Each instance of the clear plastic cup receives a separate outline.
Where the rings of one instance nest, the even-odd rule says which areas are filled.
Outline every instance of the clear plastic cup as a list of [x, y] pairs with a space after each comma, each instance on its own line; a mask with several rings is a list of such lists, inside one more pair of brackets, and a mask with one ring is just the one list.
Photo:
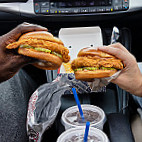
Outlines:
[[[73, 128], [69, 129], [64, 132], [58, 137], [57, 142], [83, 142], [84, 138], [85, 127], [83, 126], [81, 127]], [[89, 130], [88, 138], [88, 142], [109, 142], [109, 140], [105, 133], [100, 130], [96, 128], [90, 127]]]
[[91, 126], [95, 128], [97, 128], [101, 130], [103, 130], [104, 123], [106, 122], [106, 117], [104, 111], [100, 108], [96, 106], [92, 105], [88, 105], [84, 104], [86, 105], [81, 105], [85, 119], [85, 121], [82, 120], [79, 113], [78, 107], [76, 106], [71, 107], [65, 110], [62, 115], [61, 120], [61, 121], [65, 128], [65, 130], [72, 128], [78, 127], [85, 126], [87, 121], [89, 121]]

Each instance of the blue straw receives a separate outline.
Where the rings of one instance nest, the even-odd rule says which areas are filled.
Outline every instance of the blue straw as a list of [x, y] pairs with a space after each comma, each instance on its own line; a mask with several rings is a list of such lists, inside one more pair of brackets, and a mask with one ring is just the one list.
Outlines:
[[79, 101], [77, 93], [75, 88], [72, 88], [73, 94], [77, 104], [80, 114], [80, 115], [84, 122], [84, 120], [85, 120], [82, 109], [80, 103], [80, 101]]
[[90, 122], [86, 122], [86, 127], [84, 137], [84, 142], [87, 142], [88, 140], [88, 136], [90, 124]]

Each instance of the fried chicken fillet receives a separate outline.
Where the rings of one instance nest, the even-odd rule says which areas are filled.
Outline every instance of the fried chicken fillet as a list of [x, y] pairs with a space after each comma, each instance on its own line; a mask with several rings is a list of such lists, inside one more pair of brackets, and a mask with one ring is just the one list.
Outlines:
[[119, 70], [123, 69], [123, 64], [121, 60], [115, 57], [114, 56], [104, 52], [97, 50], [96, 50], [91, 47], [89, 48], [90, 47], [80, 50], [79, 54], [78, 52], [78, 57], [74, 60], [72, 61], [71, 66], [74, 71], [76, 79], [87, 81], [90, 81], [94, 79], [95, 78], [100, 78], [109, 77], [111, 76]]
[[25, 34], [20, 37], [18, 41], [10, 44], [5, 48], [10, 49], [18, 49], [18, 53], [23, 55], [37, 59], [38, 59], [38, 62], [33, 64], [35, 66], [41, 69], [54, 70], [59, 68], [63, 62], [67, 63], [70, 60], [69, 51], [66, 47], [65, 48], [63, 42], [59, 39], [53, 36], [51, 33], [43, 31], [36, 31], [34, 32], [30, 32]]

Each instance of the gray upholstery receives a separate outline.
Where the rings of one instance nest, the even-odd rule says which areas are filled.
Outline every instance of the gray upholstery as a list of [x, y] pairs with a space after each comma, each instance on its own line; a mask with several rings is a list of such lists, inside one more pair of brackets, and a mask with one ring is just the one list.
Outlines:
[[30, 96], [36, 88], [37, 87], [36, 85], [28, 75], [22, 70], [20, 70], [14, 77], [0, 84], [0, 142], [25, 142], [27, 141], [26, 126], [26, 120], [28, 101]]

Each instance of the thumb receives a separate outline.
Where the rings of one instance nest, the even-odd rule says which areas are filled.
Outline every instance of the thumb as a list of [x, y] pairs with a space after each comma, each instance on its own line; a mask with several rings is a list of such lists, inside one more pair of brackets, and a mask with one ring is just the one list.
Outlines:
[[37, 62], [39, 61], [36, 59], [25, 56], [21, 55], [16, 55], [14, 63], [15, 61], [16, 65], [17, 66], [22, 67], [28, 64], [31, 64]]

